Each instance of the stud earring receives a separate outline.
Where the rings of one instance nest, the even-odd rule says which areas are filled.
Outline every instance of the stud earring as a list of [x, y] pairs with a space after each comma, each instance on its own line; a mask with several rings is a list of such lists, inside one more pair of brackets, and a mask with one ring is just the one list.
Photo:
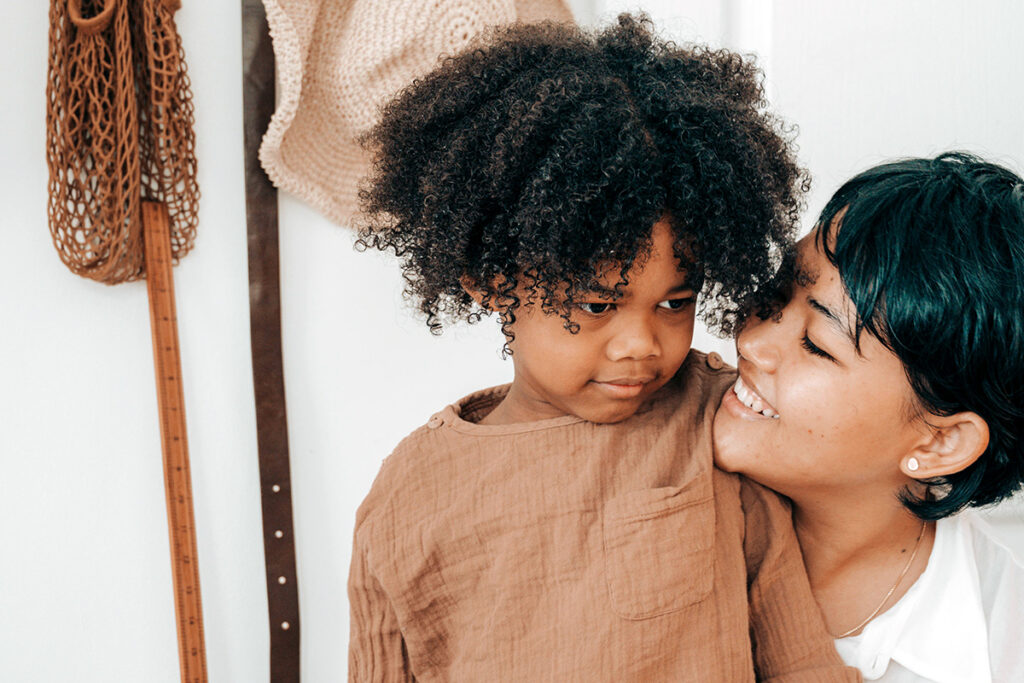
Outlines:
[[919, 468], [919, 464], [918, 460], [914, 457], [910, 457], [907, 462], [906, 466], [908, 470], [912, 472], [916, 472]]

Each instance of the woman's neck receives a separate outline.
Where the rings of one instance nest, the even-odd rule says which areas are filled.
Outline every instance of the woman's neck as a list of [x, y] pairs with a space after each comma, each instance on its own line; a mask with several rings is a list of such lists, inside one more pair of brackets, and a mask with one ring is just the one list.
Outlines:
[[[898, 601], [925, 569], [934, 539], [933, 525], [926, 525], [904, 508], [890, 490], [874, 495], [860, 491], [846, 500], [837, 500], [835, 496], [810, 496], [794, 498], [794, 523], [804, 556], [810, 582], [830, 630], [834, 635], [843, 634], [858, 625], [882, 604], [882, 613]], [[882, 600], [895, 585], [893, 592], [883, 605]]]

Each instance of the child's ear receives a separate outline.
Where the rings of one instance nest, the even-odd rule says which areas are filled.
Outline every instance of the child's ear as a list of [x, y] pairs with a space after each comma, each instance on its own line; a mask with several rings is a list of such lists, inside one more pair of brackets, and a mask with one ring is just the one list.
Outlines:
[[462, 287], [479, 306], [489, 309], [490, 311], [490, 307], [484, 305], [484, 291], [478, 287], [474, 279], [467, 275], [460, 276], [460, 283]]
[[915, 448], [902, 459], [900, 469], [908, 476], [918, 479], [925, 479], [948, 475], [964, 470], [976, 461], [988, 446], [990, 437], [987, 422], [974, 412], [961, 412], [945, 417], [927, 416], [929, 432]]

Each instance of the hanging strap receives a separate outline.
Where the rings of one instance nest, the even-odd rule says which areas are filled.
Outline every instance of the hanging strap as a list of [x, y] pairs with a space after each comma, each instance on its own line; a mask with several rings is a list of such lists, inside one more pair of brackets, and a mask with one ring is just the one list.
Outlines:
[[274, 683], [299, 683], [300, 658], [299, 613], [291, 500], [290, 474], [281, 341], [277, 194], [258, 162], [258, 147], [274, 110], [274, 57], [266, 17], [260, 0], [242, 0], [243, 62], [243, 100], [246, 206], [250, 303], [250, 328], [255, 398], [270, 631], [270, 680]]

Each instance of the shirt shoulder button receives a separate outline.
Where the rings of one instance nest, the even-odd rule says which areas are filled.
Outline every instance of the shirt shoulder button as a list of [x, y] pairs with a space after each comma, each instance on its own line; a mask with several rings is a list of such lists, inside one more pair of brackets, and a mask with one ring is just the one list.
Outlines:
[[444, 424], [443, 418], [439, 415], [435, 414], [435, 415], [431, 417], [427, 423], [428, 428], [432, 429], [436, 429]]
[[711, 369], [716, 370], [722, 369], [726, 365], [723, 359], [717, 352], [709, 352], [706, 357], [706, 363]]

